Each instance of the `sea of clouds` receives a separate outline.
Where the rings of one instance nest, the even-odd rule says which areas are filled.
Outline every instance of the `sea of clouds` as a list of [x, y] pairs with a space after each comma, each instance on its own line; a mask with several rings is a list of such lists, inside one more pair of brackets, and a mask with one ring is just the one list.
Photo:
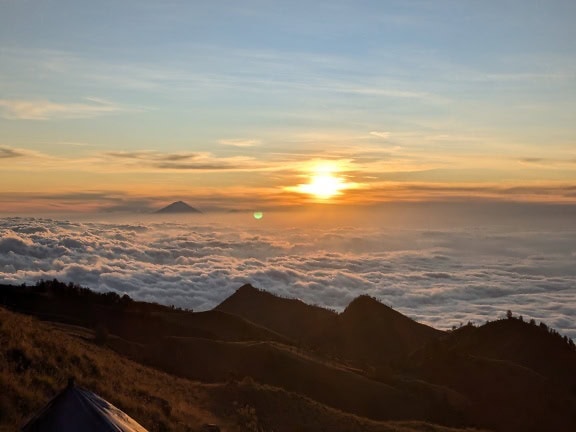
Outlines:
[[259, 222], [248, 214], [238, 214], [215, 220], [207, 215], [181, 220], [142, 217], [138, 220], [98, 222], [35, 218], [0, 218], [0, 283], [33, 283], [40, 279], [71, 281], [99, 291], [112, 290], [138, 299], [200, 310], [212, 308], [245, 283], [285, 296], [299, 298], [306, 302], [341, 310], [358, 295], [368, 294], [420, 321], [442, 329], [470, 321], [478, 323], [499, 318], [509, 309], [515, 314], [542, 321], [576, 339], [576, 228], [554, 226], [542, 228], [494, 225], [409, 227], [379, 223], [378, 220], [350, 219], [341, 223], [321, 223], [322, 218], [312, 220], [285, 215], [268, 214]]

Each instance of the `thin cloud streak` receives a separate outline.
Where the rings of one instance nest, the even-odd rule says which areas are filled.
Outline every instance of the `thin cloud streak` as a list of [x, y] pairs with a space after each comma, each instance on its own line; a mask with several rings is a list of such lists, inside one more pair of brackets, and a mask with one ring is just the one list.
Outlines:
[[[4, 145], [0, 145], [0, 159], [24, 159], [28, 162], [33, 159], [40, 159], [49, 158], [49, 156], [39, 152], [27, 149], [13, 147]], [[7, 163], [12, 163], [15, 161], [7, 161]]]
[[0, 159], [8, 159], [22, 157], [26, 156], [26, 153], [22, 151], [13, 148], [2, 146], [0, 146]]
[[112, 170], [120, 168], [146, 172], [155, 171], [164, 171], [168, 170], [177, 171], [228, 171], [232, 172], [241, 171], [251, 171], [261, 169], [269, 169], [272, 168], [259, 161], [254, 158], [245, 156], [220, 157], [208, 152], [192, 152], [166, 153], [155, 151], [123, 151], [119, 152], [107, 152], [103, 154], [103, 159], [95, 164], [101, 164], [106, 166], [108, 170]]
[[391, 137], [391, 133], [390, 132], [382, 131], [371, 131], [369, 134], [378, 138], [385, 139], [385, 140], [390, 138]]
[[117, 113], [126, 109], [111, 103], [95, 100], [91, 97], [90, 104], [84, 103], [58, 103], [40, 99], [34, 100], [14, 100], [0, 99], [0, 116], [6, 119], [15, 120], [43, 120], [91, 118], [107, 114]]
[[252, 147], [256, 146], [260, 144], [260, 140], [250, 139], [223, 139], [218, 142], [223, 145], [237, 147]]

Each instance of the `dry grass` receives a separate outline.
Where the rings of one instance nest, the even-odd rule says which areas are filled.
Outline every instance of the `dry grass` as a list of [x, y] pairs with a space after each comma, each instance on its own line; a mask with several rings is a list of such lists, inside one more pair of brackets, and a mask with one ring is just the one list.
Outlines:
[[205, 409], [206, 394], [201, 384], [173, 377], [130, 361], [80, 338], [69, 335], [59, 329], [31, 318], [9, 312], [0, 308], [0, 389], [0, 430], [14, 430], [24, 422], [28, 416], [39, 409], [64, 386], [68, 377], [74, 376], [79, 384], [101, 395], [126, 412], [151, 431], [187, 431], [199, 429], [202, 424], [209, 422], [225, 424], [225, 420], [216, 417]]
[[476, 429], [458, 429], [414, 421], [395, 421], [385, 422], [375, 421], [342, 412], [319, 403], [299, 394], [291, 393], [278, 388], [264, 385], [254, 382], [250, 377], [238, 382], [232, 382], [225, 385], [215, 385], [209, 389], [214, 405], [214, 411], [223, 416], [235, 416], [237, 423], [245, 426], [242, 430], [254, 432], [272, 431], [277, 432], [307, 431], [354, 432], [463, 432], [481, 432]]
[[337, 432], [359, 431], [380, 432], [454, 432], [460, 430], [416, 422], [376, 422], [332, 409], [305, 397], [276, 388], [259, 384], [250, 379], [232, 383], [204, 384], [174, 377], [126, 359], [85, 339], [87, 334], [81, 329], [53, 325], [0, 308], [0, 426], [0, 431], [14, 431], [63, 387], [69, 376], [74, 376], [79, 384], [99, 394], [123, 410], [151, 431], [198, 431], [204, 423], [219, 423], [223, 431], [234, 432], [332, 431]]

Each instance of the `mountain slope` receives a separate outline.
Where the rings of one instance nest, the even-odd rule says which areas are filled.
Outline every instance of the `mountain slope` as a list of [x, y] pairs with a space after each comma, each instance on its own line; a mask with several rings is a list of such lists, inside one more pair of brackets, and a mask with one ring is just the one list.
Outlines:
[[51, 324], [0, 308], [0, 424], [0, 432], [16, 431], [29, 417], [40, 409], [63, 387], [70, 376], [75, 376], [79, 384], [97, 393], [130, 415], [151, 432], [171, 431], [176, 432], [199, 431], [204, 423], [217, 423], [227, 432], [242, 432], [251, 430], [250, 425], [258, 425], [260, 431], [286, 432], [296, 430], [310, 432], [324, 429], [336, 432], [456, 432], [465, 430], [444, 427], [420, 422], [378, 422], [347, 414], [320, 404], [300, 395], [250, 381], [209, 384], [203, 384], [172, 376], [129, 360], [109, 350], [96, 345], [80, 329], [72, 329], [73, 336], [64, 330], [67, 325], [58, 325], [57, 329]]
[[135, 363], [79, 337], [73, 337], [46, 323], [0, 308], [0, 398], [0, 430], [14, 431], [49, 401], [63, 387], [70, 376], [74, 376], [79, 384], [97, 393], [124, 411], [149, 430], [163, 430], [184, 431], [189, 430], [186, 424], [191, 428], [199, 428], [205, 422], [227, 424], [231, 421], [216, 416], [207, 409], [208, 402], [202, 386]]
[[[94, 346], [92, 329], [96, 329], [99, 343], [139, 362], [185, 378], [200, 380], [207, 384], [194, 383], [201, 407], [214, 403], [213, 397], [231, 398], [224, 407], [214, 404], [211, 409], [224, 415], [220, 420], [235, 425], [250, 421], [255, 406], [266, 407], [281, 418], [259, 412], [258, 417], [274, 430], [290, 430], [283, 426], [297, 421], [286, 419], [267, 397], [283, 402], [287, 413], [304, 412], [322, 417], [324, 424], [307, 417], [297, 417], [312, 430], [322, 430], [333, 424], [323, 413], [332, 413], [354, 430], [386, 429], [394, 419], [431, 421], [455, 427], [473, 425], [501, 432], [576, 431], [576, 349], [573, 342], [542, 325], [529, 324], [517, 319], [502, 320], [479, 327], [467, 326], [451, 332], [441, 332], [415, 322], [370, 297], [360, 296], [340, 314], [307, 305], [298, 300], [283, 299], [246, 285], [224, 303], [222, 309], [235, 309], [242, 317], [220, 310], [197, 313], [159, 305], [134, 301], [113, 293], [96, 293], [70, 284], [48, 281], [33, 287], [0, 286], [0, 302], [60, 323], [58, 328], [65, 329], [84, 345], [71, 356], [59, 345], [61, 338], [42, 337], [38, 331], [31, 340], [23, 331], [29, 326], [12, 326], [7, 340], [0, 336], [0, 380], [9, 377], [3, 384], [14, 397], [0, 397], [0, 418], [15, 409], [23, 412], [27, 409], [25, 393], [33, 388], [55, 390], [54, 377], [64, 382], [63, 368], [77, 368], [95, 385], [109, 373], [123, 373], [130, 378], [123, 386], [141, 386], [140, 376], [106, 369], [95, 360], [87, 363], [83, 355], [98, 349], [104, 355], [111, 352]], [[173, 413], [166, 406], [167, 394], [147, 387], [146, 394], [154, 400], [157, 422], [172, 422]], [[355, 423], [353, 414], [373, 418]], [[103, 391], [93, 388], [97, 393], [113, 392], [102, 382]], [[250, 408], [232, 395], [245, 396]], [[10, 386], [10, 379], [23, 385]], [[6, 328], [0, 318], [0, 333]], [[140, 404], [134, 410], [148, 410]]]
[[488, 323], [478, 328], [473, 328], [468, 331], [456, 331], [447, 342], [450, 343], [451, 349], [477, 356], [512, 362], [530, 369], [544, 376], [549, 380], [571, 392], [576, 396], [576, 350], [573, 343], [567, 338], [562, 337], [542, 323], [538, 325], [534, 322], [528, 323], [516, 318], [511, 318]]
[[121, 297], [114, 293], [98, 293], [70, 284], [66, 284], [56, 281], [45, 281], [33, 286], [0, 285], [0, 303], [5, 305], [16, 311], [25, 311], [30, 314], [49, 320], [78, 325], [92, 329], [102, 327], [108, 332], [141, 343], [147, 343], [163, 336], [192, 336], [231, 341], [254, 340], [268, 340], [289, 343], [287, 338], [272, 331], [247, 321], [241, 317], [218, 311], [197, 312], [185, 311], [156, 304], [134, 301], [125, 295]]
[[[399, 380], [391, 384], [375, 381], [335, 363], [327, 363], [321, 359], [305, 355], [293, 348], [271, 342], [226, 342], [195, 338], [166, 338], [157, 343], [131, 351], [131, 355], [150, 365], [177, 375], [206, 382], [218, 382], [249, 377], [261, 383], [275, 386], [307, 397], [340, 410], [376, 420], [408, 420], [413, 419], [452, 424], [467, 424], [464, 413], [466, 402], [456, 394], [441, 388], [413, 382], [409, 385]], [[109, 340], [110, 347], [121, 352], [125, 349], [121, 341]]]
[[430, 382], [446, 386], [468, 397], [472, 402], [470, 414], [477, 425], [500, 431], [517, 431], [536, 432], [545, 430], [564, 431], [576, 430], [576, 389], [574, 385], [576, 366], [576, 351], [561, 338], [539, 327], [513, 319], [491, 322], [479, 328], [468, 326], [453, 332], [450, 336], [415, 353], [405, 365], [405, 372]]
[[441, 337], [444, 333], [425, 325], [416, 322], [387, 306], [368, 296], [359, 296], [338, 317], [337, 324], [327, 332], [327, 343], [324, 349], [328, 351], [332, 349], [339, 355], [357, 363], [375, 366], [397, 362], [419, 348]]
[[332, 356], [347, 360], [362, 366], [370, 365], [379, 366], [399, 360], [424, 345], [442, 336], [443, 332], [416, 322], [373, 299], [367, 296], [361, 296], [356, 299], [340, 314], [304, 303], [299, 300], [282, 298], [248, 285], [244, 285], [214, 309], [231, 313], [290, 337], [299, 345], [318, 350]]
[[323, 336], [323, 330], [328, 327], [334, 325], [337, 318], [337, 314], [326, 309], [315, 306], [309, 305], [297, 299], [282, 298], [263, 290], [255, 288], [249, 283], [241, 287], [234, 293], [218, 305], [214, 310], [226, 312], [242, 317], [247, 320], [282, 334], [291, 339], [297, 344], [313, 345], [318, 343]]

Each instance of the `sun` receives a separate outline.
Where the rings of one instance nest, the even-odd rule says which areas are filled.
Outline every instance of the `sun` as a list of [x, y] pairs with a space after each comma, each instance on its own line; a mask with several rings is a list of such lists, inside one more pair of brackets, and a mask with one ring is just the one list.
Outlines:
[[311, 176], [310, 183], [306, 184], [300, 185], [300, 191], [314, 196], [319, 199], [328, 199], [341, 194], [341, 191], [346, 187], [343, 179], [335, 176], [329, 173], [323, 173], [319, 174], [315, 174]]
[[345, 189], [351, 188], [353, 184], [346, 181], [346, 178], [338, 174], [341, 168], [338, 164], [334, 163], [325, 162], [315, 164], [308, 169], [312, 172], [308, 176], [309, 182], [305, 184], [301, 184], [287, 189], [312, 196], [316, 199], [321, 200], [328, 200], [342, 194]]

